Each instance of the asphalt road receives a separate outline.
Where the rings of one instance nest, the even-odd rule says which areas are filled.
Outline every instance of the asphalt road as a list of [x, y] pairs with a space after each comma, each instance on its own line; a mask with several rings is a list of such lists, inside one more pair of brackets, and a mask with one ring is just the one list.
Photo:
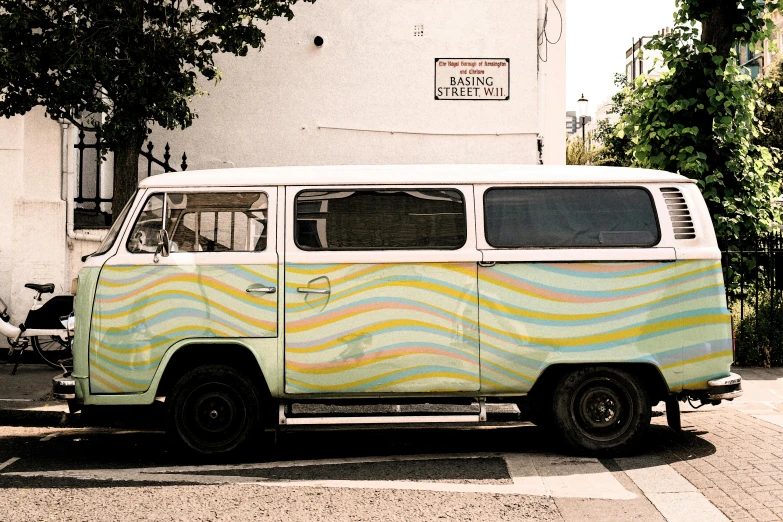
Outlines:
[[[276, 443], [271, 436], [259, 442], [258, 451], [235, 462], [208, 463], [188, 461], [170, 451], [165, 435], [161, 432], [100, 428], [5, 427], [0, 429], [0, 511], [2, 520], [290, 520], [294, 521], [339, 520], [570, 520], [666, 520], [645, 492], [650, 479], [672, 482], [662, 470], [678, 475], [652, 453], [639, 459], [597, 460], [563, 455], [541, 429], [534, 427], [457, 430], [449, 429], [284, 433]], [[654, 425], [653, 438], [669, 429]], [[642, 472], [649, 477], [632, 478]]]
[[745, 370], [746, 396], [732, 404], [695, 411], [684, 408], [684, 432], [677, 434], [666, 427], [661, 407], [656, 410], [646, 452], [635, 458], [598, 460], [568, 456], [546, 432], [536, 427], [364, 431], [353, 429], [325, 432], [283, 433], [277, 443], [272, 436], [259, 440], [254, 453], [231, 462], [193, 462], [171, 452], [163, 432], [137, 429], [138, 422], [123, 422], [117, 427], [84, 427], [84, 419], [64, 413], [65, 409], [47, 398], [51, 370], [20, 366], [20, 376], [10, 377], [0, 370], [0, 520], [310, 520], [513, 520], [616, 521], [633, 520], [682, 522], [740, 520], [750, 515], [765, 521], [776, 508], [778, 459], [783, 420], [783, 372]]

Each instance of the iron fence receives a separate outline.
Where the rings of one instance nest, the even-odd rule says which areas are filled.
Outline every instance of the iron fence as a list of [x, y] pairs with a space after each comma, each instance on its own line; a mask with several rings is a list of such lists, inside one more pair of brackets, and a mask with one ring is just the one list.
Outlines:
[[[78, 142], [74, 144], [74, 148], [78, 150], [78, 164], [75, 195], [74, 224], [76, 229], [97, 228], [105, 228], [110, 226], [112, 222], [112, 213], [113, 191], [111, 187], [111, 183], [107, 183], [106, 175], [103, 171], [104, 163], [100, 154], [101, 142], [100, 132], [86, 132], [82, 130], [78, 135]], [[168, 142], [164, 148], [163, 160], [158, 159], [153, 155], [154, 146], [153, 142], [147, 142], [146, 150], [140, 150], [140, 157], [147, 161], [146, 169], [140, 167], [140, 173], [145, 172], [147, 177], [152, 175], [153, 165], [157, 165], [163, 168], [164, 172], [172, 172], [177, 170], [170, 164], [171, 154]], [[183, 151], [180, 168], [183, 172], [187, 169], [187, 155]]]
[[729, 307], [732, 314], [736, 350], [735, 362], [741, 365], [758, 366], [783, 366], [783, 237], [779, 230], [766, 236], [741, 240], [732, 248], [724, 248], [721, 253]]
[[[151, 142], [147, 142], [147, 151], [142, 150], [139, 154], [147, 160], [147, 177], [152, 176], [152, 165], [155, 164], [163, 167], [164, 172], [175, 172], [176, 170], [170, 165], [169, 160], [171, 159], [170, 148], [168, 141], [164, 148], [163, 161], [156, 159], [153, 154], [154, 144]], [[182, 161], [180, 165], [181, 171], [185, 171], [187, 168], [187, 157], [185, 152], [182, 153]]]
[[88, 141], [88, 133], [81, 129], [78, 135], [79, 141], [73, 145], [78, 151], [78, 166], [75, 196], [74, 224], [76, 228], [103, 228], [111, 225], [111, 208], [112, 198], [104, 186], [102, 172], [103, 164], [100, 152], [101, 142], [100, 132], [90, 132]]

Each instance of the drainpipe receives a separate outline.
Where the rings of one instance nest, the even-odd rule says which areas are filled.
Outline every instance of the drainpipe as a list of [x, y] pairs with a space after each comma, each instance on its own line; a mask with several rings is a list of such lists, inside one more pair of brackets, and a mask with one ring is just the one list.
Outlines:
[[103, 238], [103, 233], [99, 232], [79, 231], [74, 231], [74, 194], [75, 180], [73, 150], [74, 148], [71, 143], [72, 124], [65, 120], [60, 120], [62, 140], [62, 176], [66, 184], [66, 200], [67, 212], [66, 227], [67, 237], [72, 240], [80, 240], [100, 242]]
[[[538, 28], [537, 33], [538, 35], [537, 42], [537, 122], [538, 140], [542, 141], [544, 147], [547, 146], [545, 122], [546, 122], [546, 103], [547, 97], [546, 93], [548, 64], [541, 61], [538, 57], [543, 52], [542, 47], [547, 48], [547, 42], [544, 41], [543, 46], [539, 46], [540, 36], [545, 29], [544, 21], [544, 17], [547, 5], [547, 0], [538, 0]], [[540, 158], [541, 164], [546, 163], [543, 159], [543, 149]]]

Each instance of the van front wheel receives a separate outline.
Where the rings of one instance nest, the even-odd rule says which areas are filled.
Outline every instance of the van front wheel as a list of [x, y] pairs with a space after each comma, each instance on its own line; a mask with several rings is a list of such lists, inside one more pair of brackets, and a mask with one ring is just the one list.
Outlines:
[[199, 367], [184, 374], [176, 383], [166, 401], [167, 432], [176, 445], [199, 456], [217, 456], [231, 453], [242, 448], [257, 434], [261, 425], [259, 395], [252, 381], [244, 374], [229, 366], [217, 365]]
[[563, 377], [556, 388], [554, 396], [554, 416], [565, 443], [578, 453], [596, 456], [616, 456], [630, 453], [637, 447], [649, 429], [651, 414], [651, 408], [647, 394], [640, 380], [631, 373], [612, 367], [587, 367], [575, 371]]

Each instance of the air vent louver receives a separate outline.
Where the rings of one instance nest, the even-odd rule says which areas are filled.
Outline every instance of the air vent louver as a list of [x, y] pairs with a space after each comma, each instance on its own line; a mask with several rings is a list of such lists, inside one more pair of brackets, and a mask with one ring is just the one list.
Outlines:
[[694, 224], [685, 199], [682, 193], [679, 189], [671, 187], [664, 187], [661, 191], [666, 202], [673, 228], [675, 239], [696, 239]]

